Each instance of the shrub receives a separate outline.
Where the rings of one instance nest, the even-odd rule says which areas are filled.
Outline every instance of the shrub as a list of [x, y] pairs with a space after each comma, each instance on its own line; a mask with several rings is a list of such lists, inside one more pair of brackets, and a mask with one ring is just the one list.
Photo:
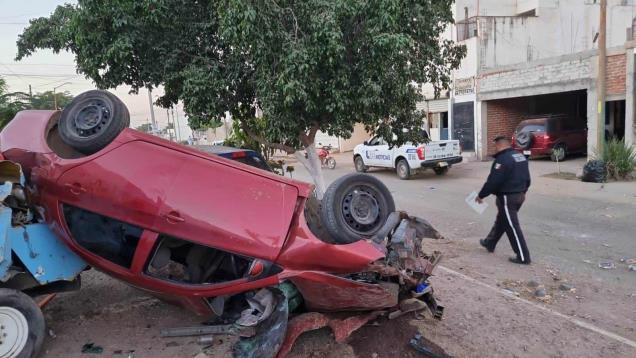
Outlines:
[[636, 167], [636, 150], [634, 146], [628, 145], [622, 140], [614, 139], [610, 139], [605, 145], [601, 158], [605, 163], [607, 170], [607, 174], [608, 178], [612, 178], [617, 180], [624, 179], [632, 173]]

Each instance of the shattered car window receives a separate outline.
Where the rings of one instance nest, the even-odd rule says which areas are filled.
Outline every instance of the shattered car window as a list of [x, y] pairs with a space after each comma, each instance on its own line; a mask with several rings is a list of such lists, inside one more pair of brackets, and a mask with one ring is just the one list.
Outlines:
[[246, 275], [252, 260], [209, 247], [164, 235], [160, 235], [158, 239], [159, 243], [146, 269], [147, 274], [160, 279], [191, 284], [210, 284], [226, 282], [242, 278]]
[[68, 226], [75, 241], [85, 249], [112, 262], [124, 267], [130, 268], [134, 255], [137, 246], [143, 230], [139, 227], [135, 226], [101, 215], [90, 212], [86, 210], [68, 205], [64, 205], [63, 209], [67, 226]]

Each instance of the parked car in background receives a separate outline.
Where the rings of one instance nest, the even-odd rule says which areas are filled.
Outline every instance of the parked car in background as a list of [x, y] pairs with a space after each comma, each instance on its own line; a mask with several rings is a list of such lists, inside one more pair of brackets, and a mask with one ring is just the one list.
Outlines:
[[458, 140], [431, 141], [425, 144], [417, 144], [408, 143], [401, 146], [390, 147], [382, 137], [376, 136], [370, 140], [358, 145], [354, 148], [353, 156], [355, 167], [357, 172], [366, 172], [369, 167], [394, 168], [400, 179], [408, 179], [417, 171], [423, 169], [433, 169], [437, 175], [445, 175], [452, 165], [462, 162], [461, 148]]
[[512, 140], [513, 148], [532, 158], [549, 157], [554, 161], [563, 161], [568, 155], [576, 153], [585, 153], [587, 149], [587, 133], [586, 120], [582, 118], [578, 118], [574, 116], [559, 114], [551, 114], [549, 115], [541, 115], [529, 117], [522, 121], [517, 127], [513, 135]]
[[230, 147], [219, 145], [195, 145], [194, 148], [208, 153], [213, 154], [264, 170], [271, 172], [273, 171], [269, 166], [266, 161], [261, 155], [261, 154], [253, 150]]

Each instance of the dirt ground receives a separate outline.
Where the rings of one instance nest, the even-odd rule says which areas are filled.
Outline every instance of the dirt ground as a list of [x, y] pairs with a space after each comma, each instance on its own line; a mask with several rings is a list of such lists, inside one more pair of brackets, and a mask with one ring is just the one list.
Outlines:
[[[409, 181], [399, 181], [391, 171], [372, 171], [389, 186], [399, 207], [429, 220], [445, 235], [447, 239], [427, 242], [426, 249], [443, 251], [445, 255], [432, 280], [438, 298], [445, 307], [444, 319], [440, 321], [405, 316], [394, 321], [383, 318], [360, 329], [346, 343], [336, 344], [328, 328], [301, 335], [289, 357], [422, 357], [407, 344], [418, 330], [442, 356], [463, 357], [636, 357], [636, 272], [628, 270], [619, 260], [636, 256], [636, 233], [633, 219], [636, 215], [636, 183], [589, 184], [549, 177], [555, 167], [549, 162], [532, 162], [534, 184], [520, 216], [533, 258], [532, 266], [519, 266], [506, 262], [512, 250], [504, 237], [493, 255], [488, 253], [476, 243], [488, 232], [494, 216], [492, 206], [482, 217], [467, 209], [463, 199], [470, 191], [479, 187], [487, 173], [488, 163], [464, 163], [455, 167], [443, 178], [426, 172]], [[91, 271], [83, 275], [83, 287], [80, 291], [60, 294], [44, 311], [51, 330], [42, 357], [192, 357], [203, 352], [210, 357], [230, 357], [231, 340], [219, 336], [210, 347], [199, 346], [194, 338], [166, 339], [158, 337], [162, 328], [199, 324], [201, 320], [184, 310], [164, 303], [98, 272]], [[337, 156], [338, 168], [325, 174], [328, 182], [352, 171], [350, 153]], [[88, 342], [104, 348], [101, 354], [81, 354], [81, 348]], [[563, 170], [576, 173], [584, 162], [577, 160], [563, 163]], [[617, 268], [608, 270], [598, 269], [598, 262], [612, 261]], [[307, 180], [306, 173], [297, 165], [294, 177]], [[545, 297], [535, 297], [536, 289], [545, 289]]]

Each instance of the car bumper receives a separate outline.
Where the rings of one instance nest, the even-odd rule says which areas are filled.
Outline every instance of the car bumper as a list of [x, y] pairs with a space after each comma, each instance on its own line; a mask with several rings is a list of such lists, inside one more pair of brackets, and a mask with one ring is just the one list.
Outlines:
[[552, 148], [539, 148], [523, 149], [517, 148], [516, 150], [523, 154], [532, 158], [550, 156], [552, 152]]
[[443, 167], [447, 165], [451, 165], [459, 163], [463, 161], [463, 157], [461, 156], [457, 156], [455, 157], [445, 158], [422, 162], [421, 164], [421, 168], [428, 168]]

